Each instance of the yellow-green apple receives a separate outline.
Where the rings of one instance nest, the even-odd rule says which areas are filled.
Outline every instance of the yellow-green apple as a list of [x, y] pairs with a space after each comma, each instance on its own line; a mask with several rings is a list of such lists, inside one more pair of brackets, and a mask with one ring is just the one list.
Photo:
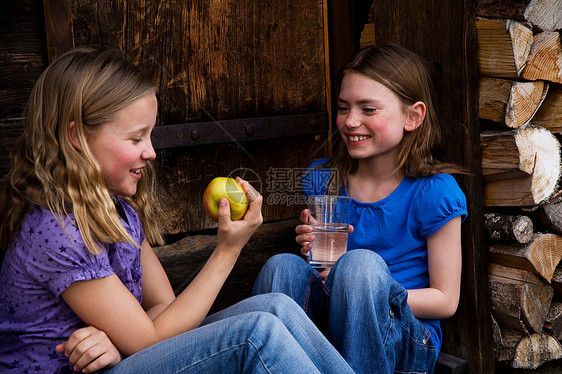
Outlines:
[[229, 202], [232, 221], [242, 219], [246, 212], [248, 207], [248, 202], [247, 197], [240, 183], [235, 179], [227, 177], [217, 177], [212, 180], [207, 187], [204, 193], [203, 200], [203, 206], [208, 216], [214, 221], [218, 221], [218, 209], [221, 198], [226, 198]]

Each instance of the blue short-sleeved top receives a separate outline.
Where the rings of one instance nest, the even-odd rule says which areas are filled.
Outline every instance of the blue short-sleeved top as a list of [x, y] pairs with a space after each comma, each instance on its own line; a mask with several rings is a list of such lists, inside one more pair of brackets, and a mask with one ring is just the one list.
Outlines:
[[[85, 326], [78, 317], [59, 295], [74, 282], [101, 278], [116, 274], [138, 301], [142, 302], [142, 292], [140, 250], [137, 246], [127, 243], [106, 244], [101, 254], [93, 255], [89, 253], [76, 226], [72, 222], [75, 217], [71, 214], [63, 219], [65, 230], [61, 227], [52, 213], [47, 208], [35, 207], [26, 215], [20, 229], [6, 253], [0, 274], [0, 372], [19, 373], [30, 372], [57, 373], [61, 367], [68, 365], [68, 359], [55, 351], [55, 346], [68, 339], [72, 332]], [[126, 219], [122, 219], [123, 224], [136, 243], [140, 246], [144, 240], [145, 236], [139, 217], [132, 207], [120, 199]]]
[[[394, 279], [407, 289], [417, 289], [429, 287], [427, 248], [427, 239], [441, 228], [446, 223], [459, 215], [466, 219], [467, 212], [466, 197], [453, 177], [445, 173], [417, 178], [404, 178], [396, 189], [384, 199], [371, 203], [364, 203], [351, 199], [351, 210], [348, 223], [352, 224], [354, 228], [348, 239], [348, 250], [361, 248], [373, 250], [385, 260]], [[303, 188], [306, 195], [326, 194], [326, 185], [330, 178], [331, 168], [312, 168], [326, 164], [328, 159], [314, 161], [309, 167], [310, 171], [303, 180]], [[441, 331], [438, 320], [422, 320], [432, 332], [434, 344], [439, 352], [441, 340]], [[348, 196], [347, 189], [340, 194]]]

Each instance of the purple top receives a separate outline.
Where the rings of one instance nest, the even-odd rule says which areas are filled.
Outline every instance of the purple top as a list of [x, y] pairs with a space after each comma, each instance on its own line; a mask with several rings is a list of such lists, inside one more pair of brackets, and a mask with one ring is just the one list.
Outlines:
[[[142, 299], [140, 249], [128, 243], [104, 244], [105, 251], [98, 255], [93, 255], [89, 253], [77, 228], [67, 216], [64, 220], [66, 230], [62, 229], [52, 213], [45, 208], [35, 207], [25, 217], [20, 230], [15, 236], [12, 246], [7, 250], [0, 274], [0, 372], [15, 373], [58, 373], [62, 367], [70, 366], [67, 358], [55, 351], [55, 346], [68, 339], [71, 333], [85, 325], [59, 295], [75, 281], [103, 278], [115, 273], [140, 303]], [[130, 205], [120, 200], [126, 219], [121, 221], [136, 243], [141, 244], [145, 237], [139, 217]], [[70, 213], [70, 218], [74, 221], [74, 216]]]

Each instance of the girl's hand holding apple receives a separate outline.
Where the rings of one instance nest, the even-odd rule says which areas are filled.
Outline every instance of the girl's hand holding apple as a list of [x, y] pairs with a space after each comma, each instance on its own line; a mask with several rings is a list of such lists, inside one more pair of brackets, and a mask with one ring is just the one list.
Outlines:
[[231, 206], [230, 199], [226, 196], [220, 198], [218, 209], [218, 242], [217, 249], [228, 248], [235, 251], [240, 252], [242, 248], [257, 229], [262, 224], [263, 220], [261, 209], [263, 198], [247, 181], [237, 177], [236, 180], [242, 188], [249, 203], [248, 207], [243, 219], [235, 220], [231, 219]]

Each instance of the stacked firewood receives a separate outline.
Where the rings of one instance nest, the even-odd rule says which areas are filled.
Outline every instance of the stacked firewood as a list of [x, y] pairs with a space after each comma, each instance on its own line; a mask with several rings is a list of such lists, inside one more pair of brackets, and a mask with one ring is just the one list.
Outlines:
[[546, 362], [562, 358], [562, 191], [559, 184], [561, 169], [560, 142], [562, 135], [562, 0], [530, 0], [504, 1], [479, 0], [477, 10], [477, 29], [482, 163], [485, 215], [484, 219], [489, 239], [489, 275], [495, 354], [497, 362], [514, 368], [535, 369]]

